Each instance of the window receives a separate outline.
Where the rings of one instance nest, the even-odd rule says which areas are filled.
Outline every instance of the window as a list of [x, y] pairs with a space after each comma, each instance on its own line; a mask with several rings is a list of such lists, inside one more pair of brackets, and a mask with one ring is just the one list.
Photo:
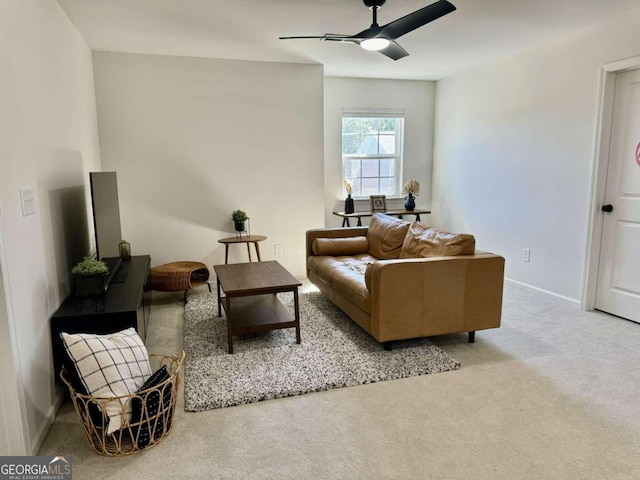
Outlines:
[[352, 182], [354, 196], [384, 195], [389, 196], [399, 195], [402, 164], [404, 111], [400, 110], [365, 109], [361, 110], [344, 109], [342, 119], [342, 144], [343, 176]]

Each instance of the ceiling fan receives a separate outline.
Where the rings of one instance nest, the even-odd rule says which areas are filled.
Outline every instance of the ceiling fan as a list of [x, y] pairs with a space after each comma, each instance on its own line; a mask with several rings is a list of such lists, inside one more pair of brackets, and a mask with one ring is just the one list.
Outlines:
[[332, 34], [328, 33], [320, 36], [298, 36], [278, 37], [282, 40], [291, 39], [319, 39], [323, 41], [346, 42], [358, 44], [364, 49], [378, 51], [391, 59], [397, 60], [410, 54], [394, 40], [428, 23], [456, 10], [455, 6], [446, 0], [440, 0], [380, 27], [377, 22], [377, 10], [385, 4], [386, 0], [363, 0], [364, 4], [373, 11], [373, 21], [370, 27], [354, 35]]

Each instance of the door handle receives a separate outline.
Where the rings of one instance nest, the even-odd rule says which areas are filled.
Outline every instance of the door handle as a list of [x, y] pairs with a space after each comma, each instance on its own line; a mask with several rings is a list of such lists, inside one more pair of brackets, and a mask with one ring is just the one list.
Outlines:
[[613, 210], [613, 206], [610, 204], [606, 204], [601, 207], [602, 212], [611, 213]]

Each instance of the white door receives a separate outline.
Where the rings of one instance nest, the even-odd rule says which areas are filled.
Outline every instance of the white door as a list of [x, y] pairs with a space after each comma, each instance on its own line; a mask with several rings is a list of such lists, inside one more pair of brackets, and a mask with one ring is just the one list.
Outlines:
[[617, 74], [605, 199], [603, 207], [603, 227], [598, 276], [596, 303], [597, 309], [640, 323], [640, 69]]

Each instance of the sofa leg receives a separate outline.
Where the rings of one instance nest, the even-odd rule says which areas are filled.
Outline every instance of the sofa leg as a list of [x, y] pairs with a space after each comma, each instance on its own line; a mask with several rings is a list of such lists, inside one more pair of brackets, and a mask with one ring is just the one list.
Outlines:
[[383, 346], [385, 351], [391, 351], [392, 347], [392, 342], [390, 341], [386, 341], [388, 342], [383, 342]]
[[475, 331], [471, 331], [469, 332], [468, 333], [468, 342], [470, 343], [474, 343], [475, 341]]

